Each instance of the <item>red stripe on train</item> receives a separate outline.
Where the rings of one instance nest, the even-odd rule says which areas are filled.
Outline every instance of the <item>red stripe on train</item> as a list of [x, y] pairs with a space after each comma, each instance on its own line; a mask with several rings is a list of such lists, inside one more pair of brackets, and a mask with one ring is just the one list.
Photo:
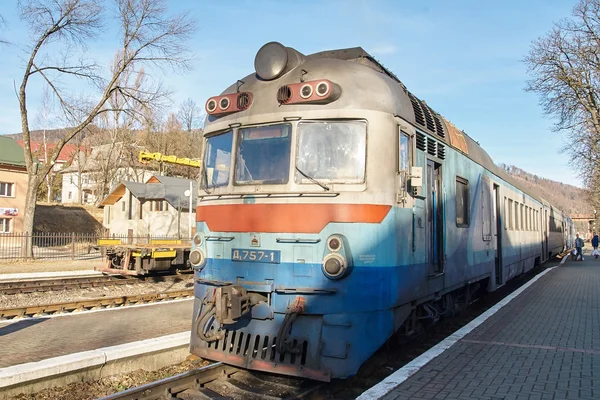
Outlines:
[[381, 223], [391, 209], [391, 205], [355, 204], [230, 204], [228, 205], [209, 205], [197, 207], [196, 221], [205, 222], [210, 230], [214, 232], [253, 232], [276, 233], [318, 233], [329, 223], [335, 222], [342, 223]]

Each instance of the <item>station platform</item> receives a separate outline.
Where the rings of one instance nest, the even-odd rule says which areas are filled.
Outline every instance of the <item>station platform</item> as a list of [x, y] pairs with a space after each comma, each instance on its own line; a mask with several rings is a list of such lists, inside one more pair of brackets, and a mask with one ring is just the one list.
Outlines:
[[193, 307], [193, 299], [186, 299], [163, 303], [154, 303], [94, 311], [24, 319], [17, 321], [0, 322], [0, 369], [15, 365], [39, 361], [51, 358], [112, 346], [119, 345], [191, 330]]
[[480, 317], [484, 322], [475, 320], [464, 328], [442, 342], [412, 362], [361, 395], [358, 399], [414, 399], [600, 399], [600, 259], [593, 259], [589, 246], [584, 252], [584, 261], [572, 261], [571, 257], [551, 269], [512, 299], [506, 298], [500, 308]]

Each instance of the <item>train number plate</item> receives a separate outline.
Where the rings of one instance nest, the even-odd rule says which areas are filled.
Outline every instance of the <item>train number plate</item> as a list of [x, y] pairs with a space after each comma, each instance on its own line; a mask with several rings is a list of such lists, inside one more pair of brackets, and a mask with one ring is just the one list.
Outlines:
[[256, 262], [271, 263], [280, 263], [280, 250], [267, 250], [245, 249], [238, 249], [234, 248], [232, 251], [232, 261]]

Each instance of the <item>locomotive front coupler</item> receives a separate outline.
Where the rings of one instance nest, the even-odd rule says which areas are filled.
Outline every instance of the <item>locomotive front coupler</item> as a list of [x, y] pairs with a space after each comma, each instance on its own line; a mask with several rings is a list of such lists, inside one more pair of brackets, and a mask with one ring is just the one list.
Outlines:
[[[227, 285], [216, 288], [202, 300], [202, 306], [195, 322], [195, 328], [197, 336], [202, 340], [209, 343], [223, 338], [225, 331], [222, 329], [223, 325], [232, 324], [237, 320], [251, 311], [252, 306], [261, 302], [267, 302], [267, 298], [257, 293], [248, 293], [246, 289], [238, 285]], [[217, 326], [213, 326], [213, 320], [216, 322]]]
[[261, 302], [267, 302], [267, 298], [257, 293], [250, 293], [244, 288], [238, 285], [229, 285], [220, 287], [215, 290], [214, 296], [215, 306], [215, 319], [222, 325], [233, 324], [240, 318], [251, 311], [251, 307]]

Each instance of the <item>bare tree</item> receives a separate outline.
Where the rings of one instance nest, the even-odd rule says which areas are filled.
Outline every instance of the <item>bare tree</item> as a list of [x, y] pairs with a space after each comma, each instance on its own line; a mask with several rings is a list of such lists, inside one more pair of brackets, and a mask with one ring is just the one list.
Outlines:
[[193, 99], [189, 98], [180, 104], [181, 105], [177, 116], [183, 125], [183, 127], [186, 131], [191, 133], [193, 131], [198, 130], [203, 122], [203, 114], [201, 109]]
[[573, 10], [573, 18], [558, 21], [549, 33], [533, 42], [529, 55], [524, 59], [532, 78], [528, 82], [526, 90], [538, 93], [546, 114], [556, 119], [555, 130], [565, 133], [567, 140], [566, 150], [572, 157], [572, 163], [597, 201], [600, 197], [600, 182], [594, 178], [600, 171], [600, 0], [582, 0]]
[[[1, 28], [6, 25], [6, 22], [2, 15], [0, 15], [0, 28]], [[0, 44], [7, 44], [8, 42], [0, 37]]]
[[[111, 188], [111, 183], [117, 180], [122, 179], [137, 181], [139, 177], [137, 165], [137, 154], [141, 148], [139, 143], [141, 136], [135, 133], [140, 130], [145, 115], [145, 104], [139, 103], [133, 104], [131, 110], [125, 111], [125, 104], [127, 100], [120, 92], [115, 91], [104, 106], [110, 110], [98, 117], [97, 121], [101, 133], [92, 138], [88, 143], [91, 147], [96, 144], [94, 164], [94, 171], [90, 174], [94, 187], [94, 192], [97, 202], [102, 201]], [[137, 91], [143, 91], [147, 78], [143, 68], [136, 72], [132, 70], [126, 71], [121, 77], [121, 86], [133, 87]], [[112, 70], [118, 68], [120, 60], [117, 56], [113, 64]], [[169, 94], [165, 91], [161, 93], [156, 93], [157, 97]]]
[[[109, 74], [103, 76], [100, 67], [93, 61], [87, 60], [86, 43], [101, 34], [104, 21], [109, 17], [97, 0], [24, 0], [19, 3], [22, 19], [28, 23], [33, 41], [27, 52], [27, 59], [22, 80], [18, 90], [25, 155], [29, 184], [26, 199], [24, 230], [32, 232], [38, 187], [48, 173], [65, 143], [79, 135], [100, 115], [115, 110], [104, 105], [117, 92], [125, 99], [119, 109], [126, 113], [135, 114], [140, 105], [151, 108], [164, 91], [159, 83], [152, 88], [147, 86], [141, 89], [129, 85], [122, 79], [123, 75], [144, 65], [162, 68], [167, 67], [185, 69], [190, 67], [185, 43], [195, 28], [195, 22], [186, 14], [168, 17], [164, 0], [116, 0], [116, 8], [120, 29], [120, 47], [117, 51], [118, 61]], [[49, 162], [39, 166], [35, 163], [31, 152], [29, 119], [26, 96], [33, 76], [38, 76], [49, 85], [64, 114], [71, 119], [73, 128], [59, 140], [49, 157]], [[74, 100], [65, 80], [76, 79], [90, 83], [99, 93], [89, 107], [82, 108], [80, 102]], [[55, 57], [57, 44], [64, 45], [65, 52], [59, 57]]]
[[[171, 113], [164, 117], [154, 117], [154, 124], [148, 126], [144, 142], [145, 149], [152, 152], [157, 152], [167, 155], [174, 155], [178, 157], [185, 158], [196, 159], [200, 158], [200, 151], [201, 147], [200, 136], [193, 131], [189, 132], [185, 129], [176, 114]], [[189, 179], [196, 177], [198, 171], [193, 167], [173, 165], [174, 164], [159, 162], [158, 169], [159, 174], [164, 175], [185, 177]]]

